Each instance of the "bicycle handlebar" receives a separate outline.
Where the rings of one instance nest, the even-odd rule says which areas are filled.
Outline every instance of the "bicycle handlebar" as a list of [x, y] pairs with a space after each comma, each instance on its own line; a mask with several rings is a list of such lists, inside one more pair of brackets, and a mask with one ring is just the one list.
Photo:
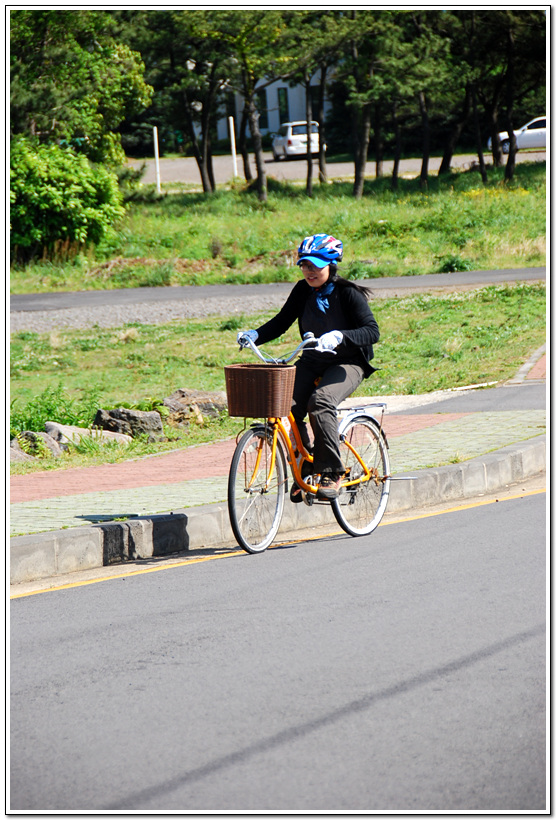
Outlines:
[[268, 364], [286, 364], [294, 359], [305, 347], [314, 346], [318, 345], [318, 340], [311, 331], [304, 334], [303, 340], [291, 354], [282, 358], [277, 359], [262, 352], [252, 339], [245, 335], [241, 337], [238, 341], [241, 349], [247, 347], [251, 349], [260, 360]]

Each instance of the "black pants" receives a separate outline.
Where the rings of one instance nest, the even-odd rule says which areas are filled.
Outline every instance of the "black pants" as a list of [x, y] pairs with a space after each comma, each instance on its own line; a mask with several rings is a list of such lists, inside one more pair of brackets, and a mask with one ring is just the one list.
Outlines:
[[300, 359], [296, 363], [296, 371], [292, 410], [300, 431], [303, 443], [307, 446], [309, 442], [309, 436], [304, 419], [308, 412], [314, 436], [313, 456], [314, 460], [313, 468], [314, 473], [327, 474], [342, 474], [344, 469], [339, 450], [337, 407], [346, 398], [354, 392], [364, 378], [364, 372], [360, 366], [352, 364], [322, 364]]

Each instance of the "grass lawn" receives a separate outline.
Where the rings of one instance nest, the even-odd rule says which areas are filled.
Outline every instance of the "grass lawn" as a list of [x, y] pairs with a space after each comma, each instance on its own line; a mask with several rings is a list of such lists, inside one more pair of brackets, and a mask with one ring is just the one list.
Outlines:
[[297, 277], [295, 250], [304, 236], [319, 232], [331, 233], [344, 241], [345, 253], [342, 273], [349, 278], [358, 279], [439, 272], [544, 266], [546, 249], [546, 163], [521, 163], [516, 166], [514, 182], [506, 186], [503, 181], [504, 169], [489, 169], [489, 181], [485, 187], [477, 171], [451, 173], [442, 177], [430, 177], [427, 189], [421, 191], [418, 180], [400, 179], [398, 191], [391, 191], [389, 178], [367, 180], [363, 199], [356, 200], [351, 196], [352, 183], [315, 184], [314, 196], [308, 199], [302, 187], [271, 181], [268, 202], [260, 204], [253, 191], [243, 186], [213, 194], [179, 193], [155, 197], [143, 196], [128, 204], [125, 217], [96, 250], [89, 249], [67, 262], [42, 262], [11, 270], [11, 293], [21, 293], [153, 286], [294, 281]]

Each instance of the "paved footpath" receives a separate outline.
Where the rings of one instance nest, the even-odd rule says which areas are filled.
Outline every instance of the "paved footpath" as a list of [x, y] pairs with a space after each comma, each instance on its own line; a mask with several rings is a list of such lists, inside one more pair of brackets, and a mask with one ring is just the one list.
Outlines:
[[[236, 441], [232, 439], [122, 463], [11, 477], [11, 535], [31, 533], [128, 516], [158, 514], [175, 509], [225, 501], [227, 477]], [[507, 418], [513, 430], [510, 436], [506, 424], [503, 432], [491, 436], [492, 414], [443, 413], [417, 415], [399, 415], [386, 417], [384, 426], [390, 445], [392, 462], [400, 472], [433, 465], [455, 457], [471, 458], [485, 449], [495, 449], [498, 444], [507, 444], [509, 438], [516, 440], [526, 431], [535, 436], [541, 418], [523, 417]], [[475, 436], [479, 425], [485, 435]]]
[[[231, 439], [120, 463], [15, 476], [10, 479], [10, 534], [21, 535], [77, 526], [129, 516], [144, 516], [225, 501], [227, 476], [236, 440]], [[474, 412], [443, 412], [443, 403], [465, 391], [443, 391], [419, 397], [380, 397], [377, 401], [386, 401], [389, 409], [383, 424], [389, 441], [391, 462], [394, 472], [401, 473], [465, 461], [514, 443], [532, 438], [543, 432], [547, 414], [544, 407], [503, 410], [478, 410]], [[543, 381], [546, 377], [546, 354], [542, 354], [524, 373], [519, 383]], [[361, 404], [363, 400], [351, 399], [346, 405]], [[485, 390], [472, 390], [476, 394], [485, 394]]]

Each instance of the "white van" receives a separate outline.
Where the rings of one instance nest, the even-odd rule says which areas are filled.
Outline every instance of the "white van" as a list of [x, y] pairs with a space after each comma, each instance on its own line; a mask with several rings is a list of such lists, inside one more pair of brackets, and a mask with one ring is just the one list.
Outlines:
[[[292, 157], [307, 156], [307, 125], [306, 121], [282, 123], [278, 133], [273, 135], [272, 146], [273, 160], [278, 161], [283, 158], [288, 159]], [[319, 146], [319, 127], [317, 121], [311, 122], [311, 154], [318, 154]]]

